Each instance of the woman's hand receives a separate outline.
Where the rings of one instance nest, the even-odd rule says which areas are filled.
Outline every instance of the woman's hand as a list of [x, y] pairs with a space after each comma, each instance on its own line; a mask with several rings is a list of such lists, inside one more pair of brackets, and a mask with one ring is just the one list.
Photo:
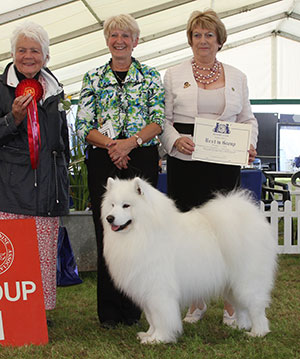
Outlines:
[[32, 98], [31, 94], [28, 94], [24, 96], [20, 96], [16, 98], [15, 99], [12, 105], [12, 113], [15, 121], [15, 125], [18, 126], [23, 121], [26, 116], [27, 112], [27, 107], [32, 100]]
[[108, 153], [112, 161], [116, 166], [116, 167], [120, 169], [124, 168], [124, 169], [128, 168], [128, 160], [129, 162], [130, 158], [128, 155], [132, 149], [136, 148], [136, 142], [135, 138], [129, 138], [127, 139], [113, 140], [109, 142], [106, 146], [108, 149]]
[[253, 145], [250, 145], [250, 149], [248, 150], [249, 154], [248, 164], [250, 164], [255, 160], [257, 153]]
[[193, 141], [188, 137], [184, 136], [179, 137], [174, 143], [174, 147], [178, 150], [177, 151], [182, 153], [186, 155], [192, 155], [193, 150], [194, 152], [195, 145]]

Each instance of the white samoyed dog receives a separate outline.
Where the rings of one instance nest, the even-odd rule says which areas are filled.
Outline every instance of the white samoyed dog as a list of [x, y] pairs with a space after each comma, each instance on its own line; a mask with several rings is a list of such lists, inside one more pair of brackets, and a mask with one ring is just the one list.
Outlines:
[[218, 195], [206, 204], [185, 213], [179, 211], [172, 200], [145, 181], [137, 177], [131, 180], [108, 179], [107, 188], [102, 205], [102, 219], [104, 227], [104, 255], [111, 275], [116, 286], [129, 296], [144, 312], [150, 326], [147, 332], [137, 333], [141, 343], [174, 342], [182, 332], [181, 309], [201, 298], [207, 300], [221, 295], [233, 305], [236, 312], [238, 328], [248, 330], [252, 336], [265, 336], [269, 331], [268, 321], [265, 314], [265, 308], [269, 305], [276, 269], [276, 244], [269, 225], [259, 210], [246, 193], [237, 191], [224, 195]]

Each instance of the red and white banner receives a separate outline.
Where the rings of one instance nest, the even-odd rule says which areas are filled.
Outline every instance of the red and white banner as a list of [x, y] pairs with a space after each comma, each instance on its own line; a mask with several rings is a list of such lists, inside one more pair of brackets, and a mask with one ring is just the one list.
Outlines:
[[34, 219], [20, 219], [18, 220], [0, 220], [0, 345], [4, 345], [21, 346], [27, 344], [34, 344], [38, 345], [48, 343], [48, 334], [43, 295], [36, 228]]

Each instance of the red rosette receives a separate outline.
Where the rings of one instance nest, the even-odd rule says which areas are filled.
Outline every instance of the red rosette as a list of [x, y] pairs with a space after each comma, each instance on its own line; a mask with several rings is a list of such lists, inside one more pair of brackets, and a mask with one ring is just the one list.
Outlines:
[[32, 96], [37, 102], [42, 98], [43, 94], [43, 88], [41, 84], [37, 80], [33, 79], [23, 79], [18, 85], [15, 91], [15, 93], [16, 97], [20, 96], [24, 96], [30, 93]]
[[33, 169], [37, 168], [39, 160], [40, 142], [40, 131], [38, 115], [37, 107], [37, 103], [42, 97], [43, 93], [43, 89], [41, 85], [37, 80], [33, 79], [23, 79], [18, 85], [15, 91], [15, 97], [24, 96], [31, 93], [32, 100], [27, 107], [27, 127], [29, 148], [31, 165]]

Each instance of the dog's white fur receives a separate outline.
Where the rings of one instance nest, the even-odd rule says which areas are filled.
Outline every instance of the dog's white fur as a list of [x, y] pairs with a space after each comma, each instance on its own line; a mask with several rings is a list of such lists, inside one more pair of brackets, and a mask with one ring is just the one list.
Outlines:
[[[250, 335], [263, 336], [269, 332], [268, 320], [265, 315], [265, 308], [270, 304], [270, 294], [273, 286], [276, 267], [276, 244], [269, 225], [256, 206], [244, 192], [233, 192], [225, 196], [220, 195], [203, 206], [185, 213], [178, 212], [172, 200], [141, 179], [123, 180], [108, 178], [107, 189], [102, 206], [102, 219], [104, 227], [104, 255], [110, 272], [115, 284], [143, 309], [150, 326], [148, 332], [137, 334], [142, 343], [174, 342], [182, 332], [181, 307], [188, 305], [200, 298], [207, 299], [221, 295], [234, 305], [237, 317], [237, 324], [240, 329], [251, 330]], [[129, 223], [125, 229], [116, 232], [119, 226]]]

